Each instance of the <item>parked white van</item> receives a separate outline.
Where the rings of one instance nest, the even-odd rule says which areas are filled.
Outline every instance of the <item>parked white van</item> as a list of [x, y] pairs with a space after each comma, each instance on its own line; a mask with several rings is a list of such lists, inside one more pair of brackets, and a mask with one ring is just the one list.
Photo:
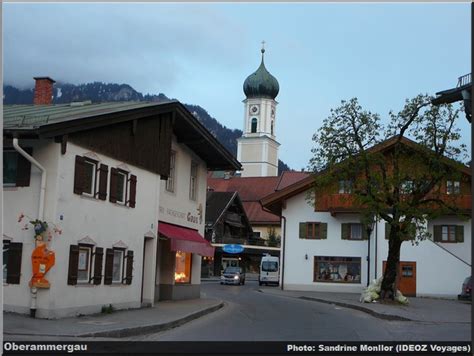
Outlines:
[[262, 257], [260, 266], [259, 285], [266, 284], [266, 285], [271, 284], [279, 284], [279, 257], [275, 257], [268, 254], [266, 254]]

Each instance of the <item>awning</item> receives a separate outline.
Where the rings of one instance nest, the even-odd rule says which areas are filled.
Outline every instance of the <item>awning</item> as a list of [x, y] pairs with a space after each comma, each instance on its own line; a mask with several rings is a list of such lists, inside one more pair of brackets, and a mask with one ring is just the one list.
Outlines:
[[172, 251], [180, 251], [199, 254], [199, 255], [213, 257], [215, 248], [195, 230], [162, 222], [159, 222], [158, 227], [158, 233], [170, 239]]

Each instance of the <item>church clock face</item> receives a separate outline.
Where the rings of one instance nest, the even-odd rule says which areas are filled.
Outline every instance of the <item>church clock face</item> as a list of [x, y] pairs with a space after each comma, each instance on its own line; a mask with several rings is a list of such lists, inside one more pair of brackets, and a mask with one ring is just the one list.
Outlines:
[[250, 114], [255, 115], [257, 115], [259, 112], [259, 106], [257, 105], [251, 105], [249, 109], [250, 110]]

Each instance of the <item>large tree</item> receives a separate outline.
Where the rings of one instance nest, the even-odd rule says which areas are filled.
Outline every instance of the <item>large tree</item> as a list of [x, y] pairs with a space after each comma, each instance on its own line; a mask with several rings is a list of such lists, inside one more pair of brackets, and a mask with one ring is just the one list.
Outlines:
[[313, 136], [314, 145], [310, 168], [315, 174], [315, 202], [339, 182], [350, 186], [350, 196], [352, 208], [356, 206], [369, 237], [375, 220], [384, 219], [389, 225], [388, 251], [387, 262], [382, 282], [381, 299], [394, 298], [396, 294], [396, 280], [402, 242], [408, 240], [414, 243], [429, 237], [426, 227], [427, 221], [443, 214], [447, 211], [460, 213], [455, 196], [449, 199], [441, 187], [446, 180], [461, 180], [462, 176], [461, 172], [467, 168], [458, 161], [465, 152], [465, 146], [459, 143], [460, 133], [455, 124], [460, 110], [450, 105], [438, 106], [431, 105], [430, 96], [420, 95], [407, 101], [399, 113], [389, 112], [389, 123], [384, 125], [379, 115], [363, 110], [355, 98], [348, 101], [342, 101], [338, 108], [331, 110], [329, 117], [324, 120], [323, 125]]

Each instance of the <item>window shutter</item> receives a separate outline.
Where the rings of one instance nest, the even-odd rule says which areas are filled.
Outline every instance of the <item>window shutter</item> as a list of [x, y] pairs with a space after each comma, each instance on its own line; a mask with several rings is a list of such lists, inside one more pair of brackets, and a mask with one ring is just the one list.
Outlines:
[[84, 183], [85, 176], [84, 172], [85, 166], [85, 158], [81, 156], [76, 156], [75, 163], [74, 185], [74, 193], [77, 194], [82, 194], [84, 190]]
[[130, 182], [130, 192], [129, 205], [131, 208], [135, 208], [136, 200], [136, 192], [137, 178], [135, 175], [131, 175], [129, 180]]
[[108, 285], [112, 284], [113, 268], [113, 263], [114, 253], [113, 249], [106, 249], [106, 256], [104, 274], [104, 285]]
[[385, 239], [388, 240], [389, 238], [391, 225], [387, 222], [385, 224]]
[[113, 168], [111, 168], [110, 187], [110, 191], [109, 198], [110, 202], [115, 203], [117, 202], [117, 178], [118, 172], [117, 174], [117, 169]]
[[79, 245], [70, 245], [69, 263], [68, 276], [68, 280], [67, 284], [70, 285], [77, 285], [78, 269]]
[[320, 239], [327, 239], [327, 223], [321, 223], [319, 224], [320, 226]]
[[433, 238], [435, 242], [441, 242], [442, 240], [442, 226], [440, 225], [434, 225], [433, 228]]
[[107, 194], [107, 186], [108, 170], [108, 166], [104, 164], [101, 164], [99, 170], [99, 183], [98, 198], [101, 200], [106, 200]]
[[462, 225], [457, 225], [456, 228], [456, 233], [455, 231], [456, 237], [456, 242], [464, 242], [464, 226]]
[[302, 239], [306, 239], [307, 237], [307, 224], [303, 222], [300, 222], [299, 227], [299, 238]]
[[21, 269], [22, 249], [22, 243], [11, 242], [9, 245], [8, 256], [7, 271], [7, 275], [6, 282], [9, 284], [20, 284]]
[[103, 248], [99, 247], [95, 247], [94, 262], [94, 267], [93, 284], [96, 285], [100, 285], [102, 280], [102, 274], [103, 254]]
[[124, 279], [126, 284], [129, 285], [132, 283], [133, 262], [133, 251], [128, 250], [126, 258], [127, 259], [126, 272], [126, 278]]
[[346, 240], [350, 239], [350, 223], [342, 223], [341, 226], [341, 239]]
[[[31, 163], [24, 157], [20, 154], [18, 153], [17, 163], [17, 167], [16, 186], [29, 186], [30, 184], [31, 168]], [[31, 156], [33, 152], [33, 148], [24, 148], [24, 151], [28, 153]]]

